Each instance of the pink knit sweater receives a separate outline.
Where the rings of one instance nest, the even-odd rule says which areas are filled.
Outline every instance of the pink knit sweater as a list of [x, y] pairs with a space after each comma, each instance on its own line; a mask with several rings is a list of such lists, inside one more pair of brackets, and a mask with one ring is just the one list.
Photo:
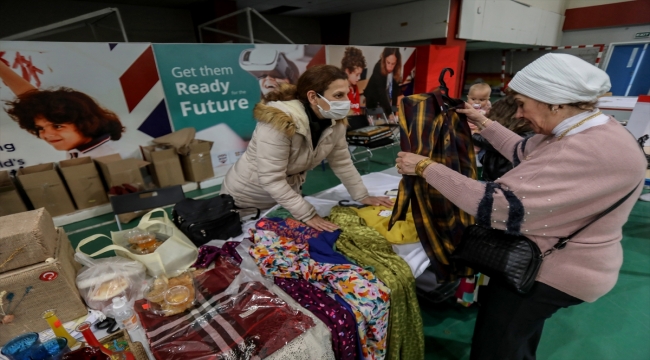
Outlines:
[[[543, 252], [553, 246], [559, 237], [567, 236], [584, 225], [628, 193], [643, 179], [647, 163], [638, 145], [628, 131], [611, 117], [609, 122], [557, 140], [554, 136], [536, 135], [529, 139], [522, 155], [520, 145], [517, 150], [522, 163], [496, 181], [512, 191], [520, 198], [525, 209], [525, 216], [520, 232], [535, 241]], [[587, 228], [569, 242], [565, 248], [546, 257], [543, 262], [537, 280], [587, 302], [592, 302], [610, 291], [616, 283], [623, 259], [621, 243], [622, 229], [643, 187], [639, 186], [633, 195], [616, 209]], [[426, 180], [452, 202], [468, 213], [476, 215], [479, 202], [484, 197], [485, 185], [462, 175], [440, 164], [432, 164], [423, 171]], [[480, 132], [499, 152], [512, 161], [514, 150], [521, 137], [494, 122]], [[508, 212], [508, 203], [499, 189], [495, 195], [491, 221], [494, 228], [505, 229]]]

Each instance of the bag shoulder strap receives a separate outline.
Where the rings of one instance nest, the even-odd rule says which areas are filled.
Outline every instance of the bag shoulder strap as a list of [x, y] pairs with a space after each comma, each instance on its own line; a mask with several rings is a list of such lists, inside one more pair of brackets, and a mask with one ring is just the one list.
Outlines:
[[81, 247], [96, 240], [100, 238], [105, 238], [109, 239], [112, 244], [112, 239], [105, 235], [101, 234], [97, 234], [86, 238], [81, 241], [77, 246], [75, 250], [77, 252], [85, 254], [91, 257], [94, 257], [107, 252], [112, 251], [121, 251], [126, 253], [130, 253], [129, 250], [121, 246], [113, 244], [106, 246], [92, 254], [88, 254], [81, 250]]
[[540, 256], [543, 258], [548, 255], [550, 255], [553, 251], [563, 249], [570, 240], [575, 236], [581, 232], [586, 228], [595, 222], [608, 214], [619, 206], [629, 198], [636, 190], [641, 183], [640, 181], [631, 191], [622, 198], [598, 215], [588, 223], [577, 230], [568, 236], [559, 239], [557, 243], [550, 249]]

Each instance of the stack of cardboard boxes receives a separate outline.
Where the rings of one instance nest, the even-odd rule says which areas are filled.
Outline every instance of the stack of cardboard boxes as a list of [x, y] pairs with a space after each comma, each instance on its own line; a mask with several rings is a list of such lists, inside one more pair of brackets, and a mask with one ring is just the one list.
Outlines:
[[42, 318], [42, 313], [49, 309], [55, 309], [62, 322], [73, 320], [87, 314], [87, 310], [80, 296], [75, 283], [77, 272], [81, 266], [74, 259], [74, 252], [64, 230], [55, 228], [51, 215], [44, 208], [6, 216], [0, 218], [0, 290], [3, 305], [0, 320], [6, 319], [6, 324], [0, 323], [0, 347], [15, 336], [32, 331], [38, 332], [48, 329], [48, 324]]
[[40, 164], [19, 169], [14, 183], [7, 171], [0, 171], [0, 216], [27, 211], [30, 202], [34, 209], [44, 208], [54, 217], [108, 203], [107, 189], [128, 184], [140, 190], [147, 188], [140, 169], [147, 167], [156, 186], [165, 187], [184, 184], [188, 181], [199, 182], [214, 177], [214, 173], [210, 151], [214, 142], [193, 139], [193, 133], [181, 151], [179, 147], [167, 145], [156, 145], [140, 147], [145, 161], [131, 158], [124, 159], [118, 154], [94, 158], [85, 157], [61, 161], [57, 167], [55, 163]]

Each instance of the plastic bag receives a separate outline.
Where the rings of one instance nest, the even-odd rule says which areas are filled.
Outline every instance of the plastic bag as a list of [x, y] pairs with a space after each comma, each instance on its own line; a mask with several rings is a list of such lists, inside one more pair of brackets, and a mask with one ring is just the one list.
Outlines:
[[94, 259], [85, 254], [77, 252], [75, 255], [75, 260], [84, 266], [77, 275], [76, 279], [76, 283], [80, 293], [88, 306], [92, 309], [99, 310], [106, 314], [110, 314], [112, 310], [112, 298], [119, 296], [125, 296], [128, 302], [132, 304], [137, 299], [142, 298], [142, 288], [145, 283], [146, 273], [146, 268], [139, 262], [118, 256], [98, 259]]
[[192, 271], [182, 271], [168, 276], [161, 274], [150, 281], [145, 290], [144, 295], [147, 302], [146, 309], [160, 316], [169, 316], [183, 313], [194, 305], [196, 300], [196, 285]]
[[305, 332], [315, 325], [314, 321], [308, 316], [292, 308], [264, 285], [268, 280], [263, 278], [253, 263], [250, 268], [246, 261], [248, 257], [242, 244], [244, 262], [242, 267], [238, 267], [223, 257], [217, 258], [214, 268], [196, 276], [195, 281], [197, 288], [197, 305], [192, 308], [191, 312], [167, 317], [160, 317], [143, 308], [145, 300], [136, 301], [135, 309], [138, 314], [149, 341], [152, 353], [156, 359], [173, 360], [185, 359], [208, 360], [250, 359], [256, 357], [265, 358]]

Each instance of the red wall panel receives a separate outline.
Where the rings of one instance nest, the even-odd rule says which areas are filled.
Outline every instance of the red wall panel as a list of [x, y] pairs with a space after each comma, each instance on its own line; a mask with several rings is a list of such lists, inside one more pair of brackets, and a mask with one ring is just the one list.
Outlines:
[[650, 23], [650, 0], [636, 0], [631, 1], [602, 5], [570, 9], [566, 10], [563, 31], [618, 26], [646, 24]]

